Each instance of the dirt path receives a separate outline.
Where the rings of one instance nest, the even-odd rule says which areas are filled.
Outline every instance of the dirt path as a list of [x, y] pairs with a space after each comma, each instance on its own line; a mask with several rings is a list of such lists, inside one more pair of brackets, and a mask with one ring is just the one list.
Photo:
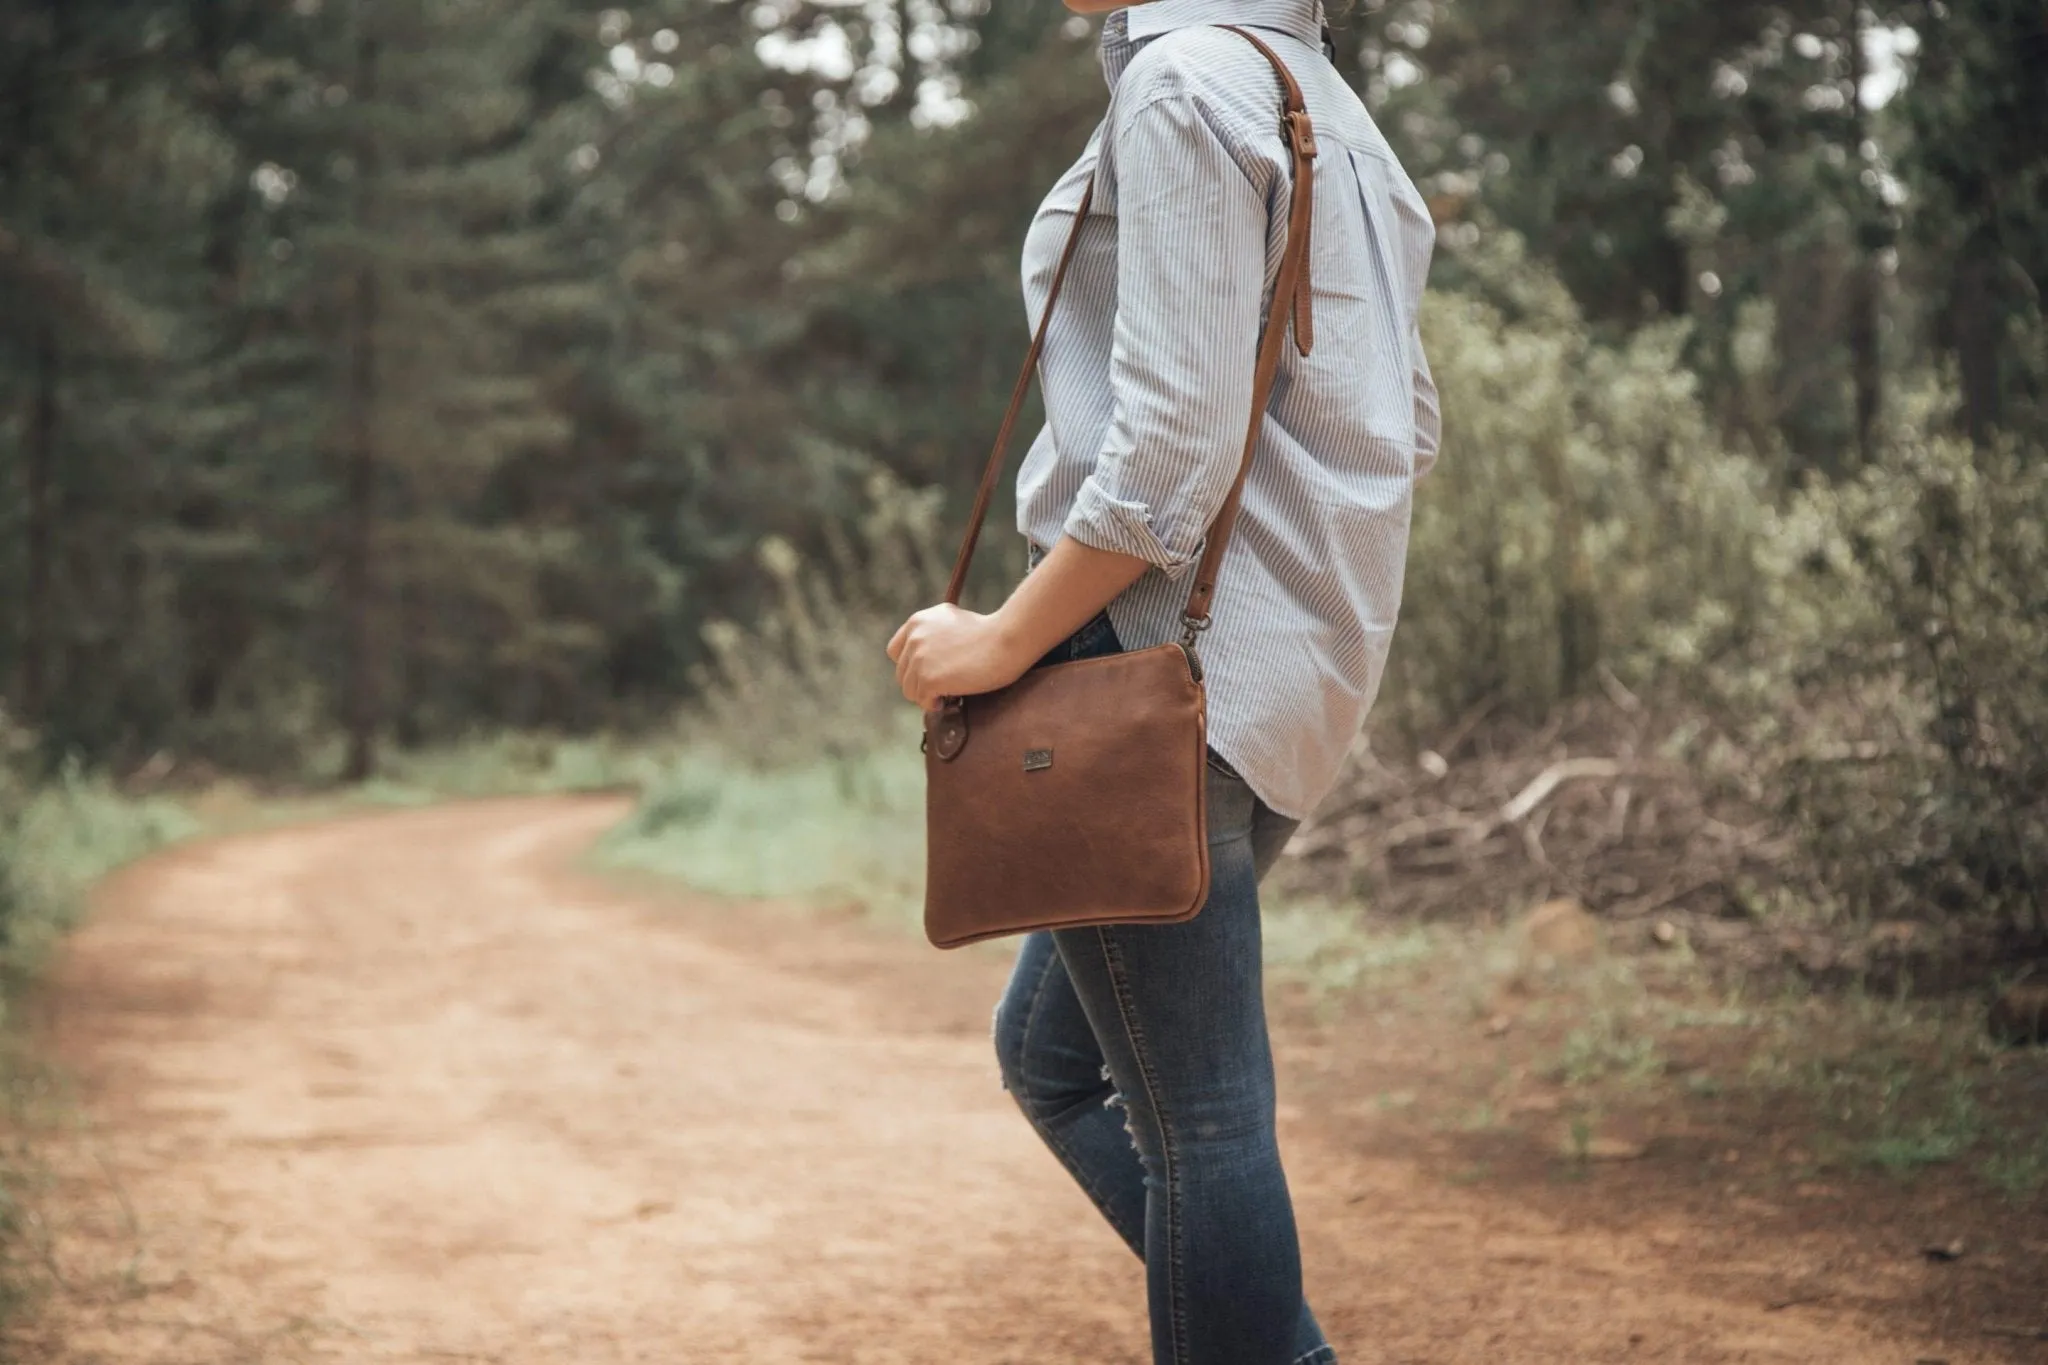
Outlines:
[[[39, 1236], [61, 1281], [14, 1345], [20, 1358], [107, 1365], [322, 1361], [562, 1363], [800, 1361], [850, 1365], [1141, 1361], [1140, 1274], [1008, 1106], [985, 1043], [986, 1010], [1003, 970], [996, 953], [944, 957], [875, 931], [638, 895], [564, 870], [571, 857], [624, 809], [607, 798], [469, 804], [240, 837], [167, 854], [117, 877], [63, 961], [43, 1004], [50, 1047], [79, 1090], [84, 1126], [46, 1143], [53, 1184], [38, 1203]], [[1707, 1234], [1664, 1210], [1625, 1230], [1425, 1176], [1403, 1151], [1372, 1142], [1369, 1120], [1310, 1085], [1314, 1115], [1289, 1108], [1285, 1128], [1317, 1301], [1350, 1362], [1950, 1362], [2009, 1360], [1914, 1336], [1853, 1306], [1770, 1312], [1757, 1291], [1831, 1255], [1831, 1241], [1773, 1245], [1700, 1273]]]

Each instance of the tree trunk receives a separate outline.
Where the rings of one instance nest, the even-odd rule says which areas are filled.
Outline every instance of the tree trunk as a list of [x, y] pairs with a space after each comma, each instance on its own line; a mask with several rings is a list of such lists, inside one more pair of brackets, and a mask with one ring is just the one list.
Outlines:
[[346, 625], [345, 714], [349, 745], [344, 777], [350, 781], [365, 781], [374, 771], [374, 740], [377, 727], [377, 700], [372, 657], [375, 613], [371, 563], [375, 529], [376, 457], [373, 418], [376, 390], [375, 329], [378, 303], [377, 280], [373, 268], [360, 268], [355, 283], [348, 391], [349, 415], [342, 584]]
[[[1865, 466], [1875, 461], [1876, 425], [1882, 409], [1882, 375], [1879, 332], [1879, 293], [1876, 253], [1883, 247], [1884, 226], [1873, 191], [1863, 184], [1860, 168], [1852, 186], [1851, 228], [1854, 238], [1848, 302], [1847, 339], [1851, 355], [1857, 456]], [[1862, 149], [1868, 137], [1868, 120], [1859, 95], [1867, 71], [1862, 39], [1867, 14], [1858, 0], [1851, 0], [1846, 31], [1852, 96], [1848, 106], [1849, 164], [1861, 168], [1867, 165]]]
[[38, 328], [33, 342], [35, 375], [27, 433], [25, 476], [25, 500], [27, 513], [25, 598], [18, 701], [23, 720], [33, 725], [42, 718], [45, 707], [51, 650], [50, 633], [55, 521], [54, 492], [55, 444], [59, 418], [58, 392], [59, 358], [53, 331], [46, 323]]
[[1957, 356], [1966, 428], [1973, 443], [1981, 449], [1989, 447], [2002, 420], [2000, 346], [2003, 319], [1994, 281], [1999, 246], [1994, 233], [1980, 226], [1970, 234], [1955, 258], [1948, 308], [1948, 332]]
[[[213, 301], [224, 308], [235, 302], [240, 270], [239, 250], [248, 198], [246, 153], [238, 146], [234, 177], [206, 211], [202, 260], [211, 283]], [[188, 14], [194, 34], [194, 57], [198, 72], [194, 102], [217, 126], [230, 129], [237, 122], [238, 100], [224, 70], [230, 44], [228, 19], [219, 0], [193, 0]]]
[[1550, 574], [1557, 591], [1558, 672], [1555, 680], [1560, 698], [1569, 698], [1581, 692], [1590, 681], [1601, 656], [1601, 624], [1596, 581], [1587, 549], [1583, 511], [1566, 463], [1564, 451], [1558, 442], [1547, 439], [1537, 442], [1535, 455], [1543, 492], [1552, 503], [1555, 525]]
[[[348, 431], [341, 583], [345, 628], [344, 722], [349, 736], [344, 780], [363, 781], [375, 770], [375, 741], [379, 716], [374, 650], [376, 604], [373, 574], [378, 459], [376, 447], [378, 280], [374, 263], [359, 266], [354, 284], [346, 400]], [[366, 105], [374, 96], [377, 56], [376, 40], [363, 31], [363, 4], [358, 0], [356, 15], [358, 32], [355, 96]], [[359, 157], [358, 229], [368, 226], [376, 167], [375, 131], [366, 131]]]

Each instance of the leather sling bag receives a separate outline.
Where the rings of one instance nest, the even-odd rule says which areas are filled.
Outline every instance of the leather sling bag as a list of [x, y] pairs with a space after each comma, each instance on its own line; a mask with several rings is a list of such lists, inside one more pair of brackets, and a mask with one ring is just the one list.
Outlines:
[[[1316, 141], [1299, 83], [1269, 46], [1244, 28], [1221, 26], [1251, 42], [1274, 68], [1283, 92], [1282, 130], [1293, 159], [1287, 244], [1258, 346], [1248, 429], [1234, 483], [1211, 524], [1186, 606], [1180, 642], [1037, 668], [1006, 688], [980, 695], [945, 699], [925, 716], [927, 791], [926, 931], [942, 949], [1015, 933], [1116, 923], [1176, 923], [1194, 918], [1207, 900], [1210, 875], [1206, 823], [1206, 699], [1197, 641], [1208, 625], [1218, 574], [1236, 518], [1290, 323], [1301, 355], [1313, 345], [1309, 267]], [[1094, 198], [1091, 178], [1056, 268], [1046, 303], [986, 467], [945, 596], [947, 604], [958, 604], [1007, 448], [1045, 344], [1048, 327]]]

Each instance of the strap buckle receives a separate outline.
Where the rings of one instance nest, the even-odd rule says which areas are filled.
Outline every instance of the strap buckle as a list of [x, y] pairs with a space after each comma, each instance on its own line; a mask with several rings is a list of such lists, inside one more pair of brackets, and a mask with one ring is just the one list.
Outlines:
[[1306, 110], [1289, 110], [1285, 116], [1289, 141], [1301, 156], [1312, 160], [1318, 156], [1318, 148], [1312, 119]]

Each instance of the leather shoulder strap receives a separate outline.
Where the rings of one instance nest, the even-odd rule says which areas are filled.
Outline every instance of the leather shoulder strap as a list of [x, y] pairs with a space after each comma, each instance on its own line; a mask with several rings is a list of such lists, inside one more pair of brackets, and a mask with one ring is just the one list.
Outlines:
[[1235, 482], [1210, 527], [1183, 616], [1189, 639], [1208, 627], [1218, 574], [1238, 513], [1286, 339], [1291, 311], [1298, 353], [1308, 356], [1313, 344], [1310, 262], [1312, 243], [1314, 164], [1318, 149], [1301, 88], [1284, 63], [1264, 41], [1242, 27], [1224, 26], [1253, 44], [1273, 67], [1282, 85], [1284, 107], [1283, 132], [1292, 154], [1293, 170], [1287, 244], [1257, 353], [1249, 425]]
[[[1243, 27], [1223, 26], [1249, 42], [1266, 58], [1279, 78], [1283, 96], [1282, 131], [1292, 154], [1293, 173], [1287, 244], [1257, 353], [1249, 427], [1234, 485], [1211, 525], [1185, 611], [1189, 636], [1207, 627], [1218, 572], [1236, 518], [1291, 320], [1299, 353], [1307, 356], [1313, 344], [1312, 294], [1309, 267], [1313, 213], [1314, 160], [1318, 149], [1299, 83], [1270, 46]], [[975, 501], [944, 599], [948, 604], [958, 604], [1012, 434], [1042, 354], [1051, 319], [1092, 204], [1094, 185], [1091, 177], [1060, 256], [1041, 315], [981, 479]]]
[[985, 466], [964, 537], [950, 577], [944, 602], [958, 605], [1008, 447], [1044, 347], [1052, 315], [1080, 239], [1092, 203], [1094, 187], [1092, 176], [1075, 211], [1074, 220], [1055, 270], [1044, 309], [1028, 349], [992, 449]]

